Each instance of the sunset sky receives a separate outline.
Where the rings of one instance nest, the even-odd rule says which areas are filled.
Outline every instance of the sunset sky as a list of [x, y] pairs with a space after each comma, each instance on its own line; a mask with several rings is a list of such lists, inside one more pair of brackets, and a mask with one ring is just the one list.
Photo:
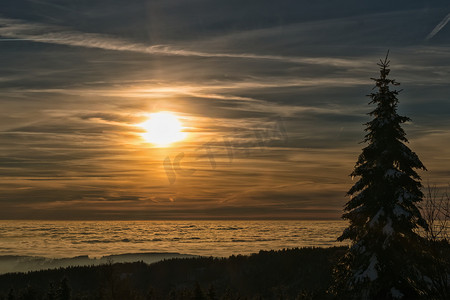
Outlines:
[[[417, 153], [429, 171], [421, 173], [424, 183], [446, 186], [450, 181], [450, 36], [450, 5], [448, 1], [336, 1], [100, 0], [92, 1], [2, 0], [0, 11], [0, 219], [163, 219], [252, 218], [336, 219], [340, 217], [352, 180], [349, 176], [363, 147], [364, 125], [369, 119], [368, 95], [374, 86], [370, 78], [378, 76], [377, 62], [390, 48], [391, 76], [401, 83], [399, 112], [413, 119], [404, 126], [411, 149]], [[157, 112], [167, 112], [178, 119], [185, 137], [164, 147], [148, 141], [144, 124]]]

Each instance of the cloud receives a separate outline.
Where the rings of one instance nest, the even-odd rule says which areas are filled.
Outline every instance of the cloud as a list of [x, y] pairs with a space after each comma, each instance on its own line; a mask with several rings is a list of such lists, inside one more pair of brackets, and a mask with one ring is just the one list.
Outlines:
[[[213, 4], [209, 11], [202, 6], [205, 18], [192, 18], [184, 8], [195, 11], [200, 4], [173, 0], [182, 7], [155, 15], [136, 16], [137, 9], [124, 12], [119, 1], [114, 7], [101, 1], [81, 10], [55, 20], [22, 13], [8, 13], [15, 18], [0, 18], [1, 53], [4, 61], [0, 75], [1, 104], [0, 139], [1, 217], [38, 213], [43, 217], [97, 218], [240, 217], [262, 216], [293, 217], [338, 217], [351, 182], [348, 176], [359, 154], [368, 105], [366, 95], [372, 87], [371, 77], [378, 76], [376, 62], [389, 46], [392, 54], [392, 75], [402, 83], [399, 109], [418, 122], [405, 128], [416, 152], [424, 157], [424, 163], [437, 174], [447, 174], [449, 154], [438, 149], [447, 149], [448, 135], [434, 135], [427, 131], [431, 128], [448, 132], [448, 97], [449, 51], [446, 45], [437, 46], [423, 45], [425, 23], [436, 17], [438, 9], [406, 11], [401, 7], [383, 14], [378, 8], [343, 12], [345, 5], [332, 4], [343, 9], [323, 15], [322, 4], [296, 2], [300, 10], [292, 12], [292, 19], [281, 14], [281, 25], [277, 23], [271, 9], [263, 10], [274, 22], [253, 14], [251, 22], [224, 3], [233, 15], [226, 15]], [[170, 110], [180, 114], [192, 138], [169, 149], [157, 149], [139, 140], [136, 126], [148, 112]], [[177, 176], [175, 184], [170, 185], [162, 163], [167, 156], [172, 159], [181, 152], [186, 153], [181, 167], [197, 169], [191, 176]], [[254, 132], [262, 133], [270, 127], [277, 116], [283, 116], [289, 142], [269, 141], [261, 147]], [[202, 144], [212, 142], [217, 168], [213, 170], [208, 159], [196, 160]], [[235, 143], [232, 162], [223, 140], [224, 136]], [[319, 5], [314, 12], [307, 11], [311, 5]], [[253, 12], [253, 5], [245, 4], [248, 12]], [[237, 17], [240, 24], [232, 28]]]
[[165, 55], [193, 57], [218, 58], [226, 58], [279, 61], [291, 63], [327, 65], [338, 66], [349, 66], [354, 65], [354, 61], [347, 59], [323, 57], [318, 58], [306, 57], [299, 57], [272, 55], [261, 55], [250, 53], [211, 53], [191, 50], [181, 49], [168, 45], [147, 45], [140, 43], [135, 43], [105, 35], [68, 30], [66, 28], [53, 26], [37, 23], [26, 22], [21, 20], [5, 18], [0, 18], [0, 36], [8, 38], [3, 42], [14, 40], [24, 40], [45, 43], [109, 50], [135, 52], [144, 54], [159, 55]]

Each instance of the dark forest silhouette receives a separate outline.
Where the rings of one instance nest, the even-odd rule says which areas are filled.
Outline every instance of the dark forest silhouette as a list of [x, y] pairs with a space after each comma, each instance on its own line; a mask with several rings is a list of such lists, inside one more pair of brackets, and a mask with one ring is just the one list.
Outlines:
[[158, 299], [162, 300], [175, 299], [282, 299], [322, 299], [329, 296], [326, 291], [331, 283], [333, 266], [345, 251], [345, 247], [308, 248], [273, 251], [264, 251], [248, 256], [232, 256], [228, 258], [202, 258], [172, 259], [148, 265], [141, 262], [109, 264], [89, 267], [71, 267], [52, 270], [0, 275], [0, 299], [70, 299], [57, 296], [67, 285], [70, 289], [71, 299], [115, 299], [119, 300]]

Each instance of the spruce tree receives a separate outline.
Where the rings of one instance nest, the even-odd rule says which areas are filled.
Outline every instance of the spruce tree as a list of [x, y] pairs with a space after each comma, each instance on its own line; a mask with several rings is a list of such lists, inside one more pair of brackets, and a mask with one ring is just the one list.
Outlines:
[[419, 264], [421, 239], [415, 230], [419, 227], [426, 229], [427, 225], [416, 205], [423, 197], [421, 190], [421, 179], [416, 170], [427, 170], [418, 157], [404, 144], [408, 142], [401, 124], [411, 120], [407, 117], [398, 115], [397, 111], [399, 91], [389, 88], [400, 84], [388, 77], [390, 72], [387, 54], [385, 59], [380, 61], [380, 78], [374, 78], [376, 91], [368, 95], [372, 100], [368, 103], [377, 107], [368, 114], [374, 118], [366, 124], [364, 143], [369, 144], [362, 150], [351, 176], [359, 178], [347, 193], [350, 198], [345, 207], [343, 217], [351, 223], [337, 240], [351, 240], [350, 248], [336, 269], [334, 291], [344, 299], [415, 299], [424, 295]]
[[59, 289], [57, 291], [56, 296], [58, 300], [70, 300], [71, 298], [71, 290], [68, 284], [68, 279], [65, 277], [61, 280]]

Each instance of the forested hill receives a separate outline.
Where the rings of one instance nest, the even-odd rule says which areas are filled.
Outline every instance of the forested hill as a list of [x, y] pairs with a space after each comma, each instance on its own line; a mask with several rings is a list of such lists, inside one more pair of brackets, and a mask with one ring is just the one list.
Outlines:
[[310, 299], [314, 298], [323, 299], [332, 279], [332, 268], [345, 251], [345, 247], [334, 247], [332, 248], [306, 248], [275, 251], [264, 251], [248, 256], [232, 256], [228, 258], [197, 258], [171, 259], [149, 265], [142, 262], [128, 263], [112, 263], [96, 266], [73, 267], [25, 273], [11, 273], [0, 276], [0, 299], [152, 299]]

